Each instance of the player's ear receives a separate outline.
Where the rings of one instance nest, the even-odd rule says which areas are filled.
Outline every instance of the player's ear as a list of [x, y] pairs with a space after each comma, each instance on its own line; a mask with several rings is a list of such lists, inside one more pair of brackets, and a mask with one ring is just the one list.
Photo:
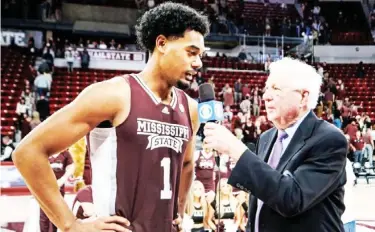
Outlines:
[[159, 35], [156, 39], [156, 44], [155, 48], [161, 53], [164, 54], [166, 50], [166, 45], [168, 41], [166, 37], [163, 35]]

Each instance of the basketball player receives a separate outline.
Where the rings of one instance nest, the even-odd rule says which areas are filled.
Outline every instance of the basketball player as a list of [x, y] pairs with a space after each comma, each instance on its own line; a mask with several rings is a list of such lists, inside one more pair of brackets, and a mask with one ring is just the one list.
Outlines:
[[203, 183], [205, 191], [206, 198], [209, 203], [210, 203], [214, 200], [215, 192], [215, 171], [214, 173], [215, 165], [215, 157], [213, 151], [205, 148], [205, 144], [203, 144], [202, 147], [203, 149], [200, 151], [196, 151], [195, 154], [195, 170], [196, 180], [197, 180]]
[[[182, 216], [185, 209], [186, 198], [192, 182], [194, 163], [193, 156], [196, 132], [199, 126], [197, 111], [197, 103], [180, 90], [175, 87], [179, 82], [187, 86], [196, 72], [202, 65], [201, 57], [204, 51], [204, 37], [209, 31], [208, 19], [189, 7], [175, 3], [164, 3], [150, 10], [143, 15], [136, 27], [138, 42], [152, 54], [143, 71], [138, 74], [115, 77], [110, 80], [93, 84], [87, 88], [71, 103], [57, 112], [32, 131], [20, 144], [14, 152], [14, 162], [41, 206], [55, 225], [63, 231], [131, 231], [135, 232], [174, 231], [181, 220], [177, 218], [177, 212]], [[65, 149], [87, 134], [101, 122], [110, 120], [114, 128], [112, 150], [101, 159], [109, 160], [97, 171], [93, 165], [93, 182], [92, 186], [94, 205], [105, 205], [96, 212], [99, 216], [95, 221], [83, 222], [77, 220], [58, 191], [56, 180], [48, 163], [49, 156]], [[96, 203], [94, 183], [96, 179], [95, 172], [100, 172], [108, 182], [108, 198]]]

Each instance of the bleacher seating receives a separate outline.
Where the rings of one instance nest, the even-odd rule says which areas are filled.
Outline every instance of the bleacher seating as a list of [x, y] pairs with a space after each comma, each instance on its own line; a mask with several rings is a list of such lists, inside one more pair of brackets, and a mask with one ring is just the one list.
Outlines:
[[[24, 80], [30, 76], [28, 67], [32, 62], [32, 58], [17, 52], [9, 52], [9, 49], [2, 48], [2, 68], [1, 111], [2, 115], [1, 122], [1, 134], [12, 134], [14, 130], [14, 124], [17, 119], [16, 110], [16, 105], [19, 100], [24, 84]], [[75, 69], [73, 73], [68, 73], [66, 68], [55, 68], [51, 93], [50, 98], [50, 103], [51, 113], [53, 113], [73, 100], [84, 88], [93, 83], [105, 80], [121, 74], [132, 73], [132, 71], [125, 71], [107, 70], [91, 69], [87, 71], [83, 71], [80, 69]], [[355, 77], [356, 68], [356, 64], [327, 64], [325, 70], [329, 71], [330, 75], [336, 79], [342, 79], [345, 85], [347, 95], [357, 106], [363, 101], [363, 108], [358, 109], [359, 113], [365, 112], [370, 116], [372, 120], [375, 120], [375, 96], [373, 93], [375, 90], [375, 64], [364, 64], [366, 75], [362, 80]], [[228, 83], [232, 86], [237, 79], [241, 78], [244, 83], [248, 83], [251, 89], [257, 86], [262, 90], [267, 76], [263, 71], [259, 71], [263, 69], [263, 64], [253, 64], [236, 62], [220, 57], [205, 58], [204, 63], [206, 67], [214, 67], [222, 69], [208, 70], [203, 77], [207, 79], [214, 75], [215, 77], [216, 93], [220, 92], [225, 84]], [[232, 109], [236, 112], [238, 109], [238, 105], [234, 105]], [[265, 116], [265, 111], [263, 107], [260, 114]]]
[[53, 81], [50, 98], [50, 109], [52, 114], [59, 109], [72, 101], [81, 91], [89, 85], [93, 83], [102, 81], [113, 77], [118, 75], [122, 75], [128, 73], [132, 73], [132, 71], [101, 70], [97, 69], [91, 69], [88, 71], [82, 71], [77, 69], [72, 73], [68, 73], [66, 68], [56, 68], [54, 76]]
[[357, 64], [328, 64], [325, 70], [329, 71], [330, 75], [336, 79], [340, 79], [344, 82], [346, 89], [346, 94], [355, 105], [360, 105], [361, 102], [363, 102], [363, 108], [358, 109], [359, 113], [366, 112], [374, 122], [375, 118], [375, 95], [373, 94], [375, 90], [375, 64], [364, 64], [364, 67], [366, 75], [364, 79], [360, 79], [356, 77], [356, 70]]
[[[364, 15], [362, 7], [361, 2], [339, 1], [334, 1], [332, 2], [320, 2], [319, 4], [321, 8], [321, 15], [326, 19], [332, 30], [332, 34], [331, 43], [337, 45], [337, 44], [344, 45], [368, 45], [373, 44], [373, 40], [368, 26], [367, 17]], [[342, 21], [338, 20], [338, 14], [341, 10], [343, 17]]]
[[14, 125], [17, 119], [16, 110], [16, 105], [20, 98], [23, 89], [25, 84], [24, 80], [29, 78], [30, 72], [29, 65], [32, 65], [33, 61], [33, 57], [26, 55], [27, 53], [23, 50], [17, 49], [13, 49], [6, 47], [1, 47], [1, 115], [1, 135], [9, 135], [13, 134], [14, 129]]
[[[244, 4], [243, 14], [244, 14], [246, 19], [254, 21], [256, 21], [262, 18], [267, 17], [271, 20], [281, 20], [285, 17], [289, 17], [296, 18], [298, 14], [293, 4], [288, 4], [286, 5], [287, 9], [282, 9], [280, 4], [275, 4], [269, 3], [267, 4], [255, 2], [246, 2], [246, 0]], [[237, 1], [234, 3], [238, 3]]]
[[[375, 96], [372, 94], [375, 89], [375, 65], [365, 64], [366, 77], [362, 79], [355, 78], [356, 64], [327, 64], [326, 70], [330, 72], [330, 75], [336, 79], [342, 79], [346, 87], [347, 96], [358, 106], [363, 101], [363, 108], [358, 112], [366, 112], [375, 121]], [[132, 71], [93, 70], [87, 72], [77, 71], [71, 74], [67, 73], [66, 69], [57, 69], [53, 84], [50, 102], [51, 102], [51, 112], [54, 112], [74, 99], [82, 89], [92, 83], [104, 80], [120, 74], [131, 73]], [[218, 94], [227, 82], [232, 86], [239, 77], [252, 88], [258, 86], [261, 90], [264, 86], [267, 75], [263, 72], [247, 72], [232, 70], [210, 70], [202, 76], [207, 80], [214, 74], [215, 78], [216, 94]], [[252, 70], [262, 70], [262, 65], [258, 64], [250, 64], [234, 62], [232, 64]], [[205, 60], [205, 63], [210, 66], [228, 68], [228, 65], [215, 66], [216, 62], [229, 63], [222, 58], [209, 58], [215, 62], [210, 63]], [[261, 115], [265, 115], [264, 107], [261, 111]], [[234, 111], [237, 111], [238, 106], [233, 106]]]

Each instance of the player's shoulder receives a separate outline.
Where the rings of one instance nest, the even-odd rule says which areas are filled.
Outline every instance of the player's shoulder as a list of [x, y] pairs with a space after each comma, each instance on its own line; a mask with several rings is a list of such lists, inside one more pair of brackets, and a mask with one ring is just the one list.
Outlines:
[[104, 98], [118, 95], [119, 93], [123, 93], [131, 89], [130, 88], [126, 78], [125, 78], [121, 76], [115, 76], [115, 77], [102, 81], [94, 83], [88, 86], [84, 91], [89, 93], [92, 94], [100, 94], [98, 95]]

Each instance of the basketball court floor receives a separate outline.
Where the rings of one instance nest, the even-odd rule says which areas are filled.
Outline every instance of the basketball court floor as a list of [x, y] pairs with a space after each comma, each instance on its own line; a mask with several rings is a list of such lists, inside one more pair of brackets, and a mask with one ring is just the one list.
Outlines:
[[375, 179], [371, 180], [369, 185], [364, 179], [359, 179], [357, 185], [353, 187], [353, 198], [356, 199], [351, 201], [351, 205], [354, 217], [356, 221], [357, 226], [356, 227], [356, 232], [375, 232]]
[[[351, 199], [347, 206], [347, 212], [350, 213], [347, 219], [349, 221], [356, 220], [356, 228], [355, 232], [375, 232], [375, 179], [370, 180], [370, 185], [363, 179], [358, 180], [358, 184], [351, 189]], [[0, 195], [0, 226], [1, 224], [0, 232], [5, 232], [8, 224], [19, 224], [20, 222], [28, 224], [27, 228], [34, 228], [37, 223], [38, 217], [35, 217], [39, 211], [37, 203], [29, 194], [13, 192], [11, 195]], [[70, 206], [74, 198], [74, 193], [66, 194], [65, 198]], [[16, 229], [9, 231], [24, 232], [39, 232], [32, 229], [20, 230]], [[32, 220], [33, 217], [36, 220]]]

